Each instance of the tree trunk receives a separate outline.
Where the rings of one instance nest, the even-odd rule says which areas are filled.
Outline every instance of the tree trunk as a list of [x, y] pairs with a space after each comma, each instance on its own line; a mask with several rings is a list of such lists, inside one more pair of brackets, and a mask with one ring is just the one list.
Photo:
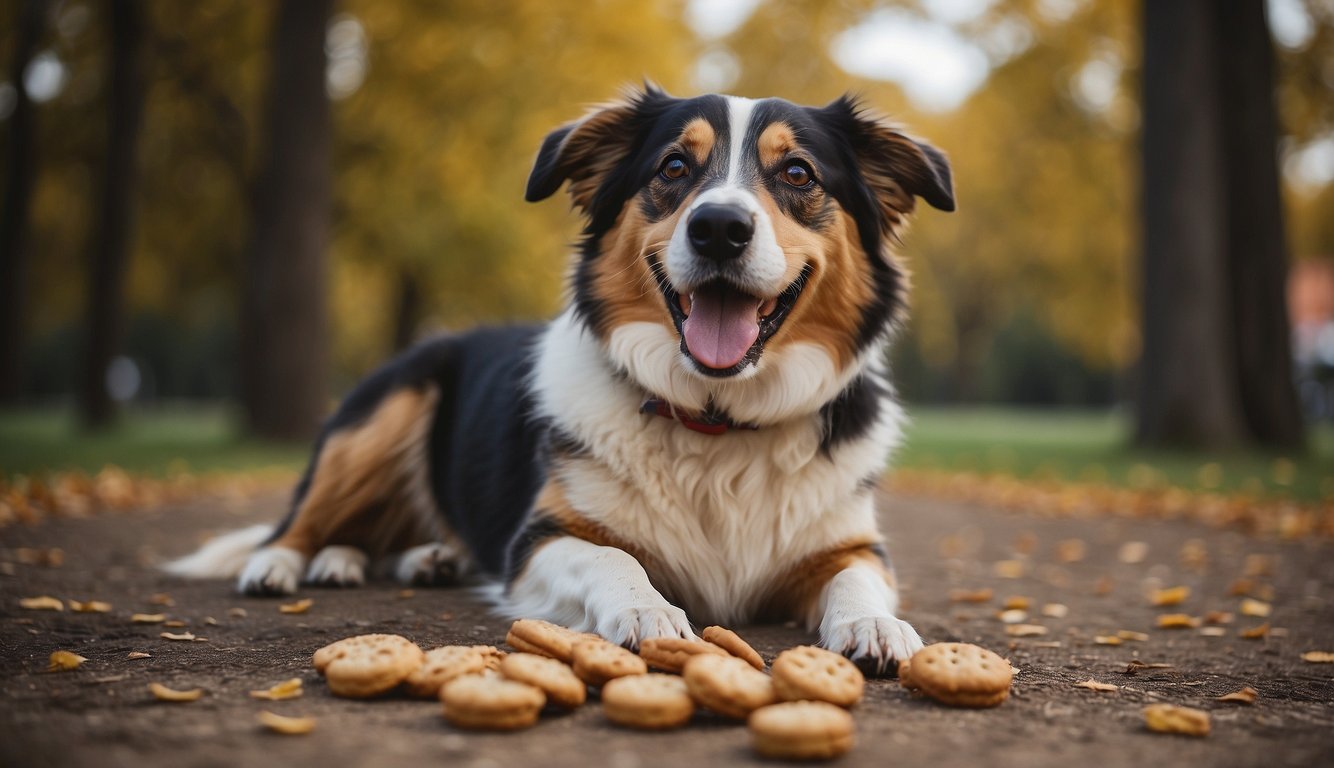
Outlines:
[[421, 320], [422, 302], [420, 283], [414, 271], [407, 267], [401, 267], [398, 276], [397, 301], [392, 343], [394, 352], [401, 351], [411, 346], [416, 339], [418, 327]]
[[24, 86], [24, 75], [34, 53], [45, 23], [47, 0], [24, 0], [20, 3], [14, 53], [9, 78], [15, 92], [15, 104], [11, 114], [5, 152], [7, 170], [3, 210], [0, 214], [0, 403], [13, 403], [19, 398], [23, 384], [28, 264], [29, 212], [36, 172], [35, 164], [36, 152], [32, 104]]
[[1283, 295], [1283, 246], [1275, 162], [1276, 138], [1262, 0], [1247, 0], [1248, 8], [1206, 0], [1145, 1], [1144, 8], [1142, 345], [1138, 399], [1137, 439], [1141, 444], [1220, 448], [1250, 442], [1299, 444], [1301, 428], [1290, 376], [1289, 342]]
[[143, 16], [139, 0], [115, 0], [109, 4], [111, 43], [110, 47], [107, 146], [93, 239], [90, 250], [85, 360], [80, 391], [81, 422], [88, 428], [104, 427], [114, 419], [115, 407], [107, 387], [107, 370], [121, 343], [124, 327], [124, 287], [134, 228], [134, 205], [138, 184], [137, 146], [145, 94], [143, 55]]
[[280, 4], [271, 45], [272, 76], [268, 95], [264, 152], [252, 197], [252, 232], [242, 306], [242, 396], [250, 430], [261, 436], [282, 439], [308, 438], [314, 434], [326, 411], [328, 356], [325, 253], [328, 236], [330, 197], [330, 109], [325, 87], [325, 37], [333, 0], [285, 0]]
[[1292, 375], [1291, 335], [1286, 300], [1286, 254], [1277, 162], [1277, 124], [1273, 94], [1273, 51], [1263, 0], [1215, 4], [1223, 56], [1220, 69], [1228, 200], [1227, 237], [1231, 280], [1237, 379], [1247, 425], [1253, 437], [1261, 443], [1284, 447], [1299, 447], [1303, 442], [1303, 424]]

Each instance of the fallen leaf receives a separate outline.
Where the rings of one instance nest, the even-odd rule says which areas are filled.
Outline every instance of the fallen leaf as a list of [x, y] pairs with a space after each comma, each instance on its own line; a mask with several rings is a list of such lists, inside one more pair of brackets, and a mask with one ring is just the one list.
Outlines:
[[167, 607], [172, 607], [175, 605], [175, 601], [167, 593], [154, 593], [148, 600], [149, 604]]
[[192, 633], [189, 632], [176, 634], [177, 633], [162, 632], [159, 636], [165, 639], [175, 641], [192, 641], [196, 640], [196, 636]]
[[1200, 635], [1208, 637], [1221, 637], [1226, 636], [1227, 632], [1223, 627], [1217, 626], [1208, 626], [1200, 628]]
[[1119, 645], [1123, 642], [1121, 638], [1113, 635], [1114, 636], [1095, 636], [1094, 640], [1096, 644], [1114, 646]]
[[1132, 659], [1122, 673], [1128, 675], [1136, 675], [1140, 670], [1147, 669], [1174, 669], [1173, 665], [1166, 663], [1146, 663], [1136, 659]]
[[244, 618], [247, 616], [247, 612], [244, 608], [236, 607], [228, 608], [228, 616], [235, 618]]
[[1110, 577], [1102, 576], [1096, 582], [1094, 588], [1095, 595], [1104, 596], [1111, 594], [1114, 588], [1114, 582]]
[[1203, 619], [1206, 624], [1231, 624], [1235, 619], [1235, 615], [1230, 612], [1214, 610], [1206, 613]]
[[261, 724], [275, 732], [286, 735], [296, 735], [307, 734], [314, 730], [316, 723], [315, 718], [305, 717], [286, 717], [264, 710], [258, 716]]
[[294, 678], [274, 685], [267, 689], [261, 690], [253, 690], [249, 692], [251, 698], [274, 701], [292, 699], [302, 696], [302, 680], [298, 678]]
[[204, 693], [203, 688], [196, 688], [182, 691], [166, 687], [158, 683], [150, 683], [148, 687], [156, 699], [169, 702], [190, 702], [198, 700]]
[[65, 608], [64, 603], [59, 599], [49, 596], [38, 596], [40, 597], [22, 598], [20, 601], [20, 607], [29, 610], [40, 610], [63, 611]]
[[1143, 713], [1146, 725], [1151, 731], [1203, 737], [1210, 733], [1210, 718], [1208, 713], [1201, 710], [1168, 704], [1153, 704], [1144, 708]]
[[1001, 622], [1008, 624], [1018, 624], [1027, 620], [1028, 616], [1027, 611], [1019, 609], [1003, 610], [996, 615]]
[[1129, 641], [1146, 642], [1149, 640], [1149, 635], [1142, 632], [1126, 630], [1119, 630], [1116, 634], [1120, 639]]
[[1003, 610], [1028, 610], [1031, 604], [1030, 598], [1022, 596], [1009, 596], [1004, 599], [1003, 606]]
[[127, 656], [128, 659], [139, 659], [152, 658], [151, 654], [143, 652], [139, 652], [130, 652]]
[[166, 619], [166, 614], [146, 614], [136, 613], [131, 616], [132, 623], [147, 624], [158, 624], [163, 623]]
[[1186, 600], [1190, 595], [1191, 591], [1188, 586], [1178, 586], [1170, 588], [1153, 590], [1149, 595], [1150, 603], [1156, 607], [1162, 607], [1178, 605]]
[[1077, 687], [1081, 687], [1100, 692], [1114, 692], [1119, 691], [1120, 687], [1116, 685], [1098, 682], [1090, 678], [1089, 680], [1074, 684]]
[[288, 604], [283, 604], [279, 606], [280, 613], [287, 614], [301, 614], [307, 612], [313, 605], [313, 599], [307, 598]]
[[1268, 617], [1272, 610], [1270, 605], [1261, 601], [1249, 598], [1244, 598], [1241, 602], [1239, 611], [1244, 615], [1255, 617]]
[[1302, 660], [1309, 663], [1334, 663], [1334, 653], [1323, 651], [1309, 651], [1302, 654]]
[[1013, 579], [1017, 579], [1022, 577], [1026, 571], [1026, 565], [1023, 561], [1017, 560], [1002, 560], [994, 563], [993, 568], [995, 575], [1001, 578]]
[[1245, 559], [1244, 575], [1248, 577], [1263, 576], [1268, 576], [1272, 575], [1273, 569], [1273, 558], [1267, 555], [1259, 554], [1248, 554]]
[[1217, 697], [1216, 701], [1225, 702], [1237, 702], [1247, 704], [1252, 704], [1258, 699], [1258, 692], [1253, 688], [1249, 686], [1245, 686], [1240, 690]]
[[1081, 561], [1086, 557], [1087, 549], [1086, 543], [1081, 539], [1075, 538], [1059, 541], [1056, 546], [1056, 557], [1060, 562], [1067, 563], [1072, 563]]
[[1016, 637], [1026, 637], [1046, 635], [1049, 631], [1046, 627], [1040, 625], [1026, 624], [1014, 624], [1006, 627], [1006, 633], [1011, 636]]
[[410, 599], [415, 595], [414, 590], [410, 589], [404, 589], [397, 593], [397, 597], [400, 599]]
[[1160, 628], [1170, 629], [1191, 628], [1196, 628], [1201, 624], [1199, 619], [1186, 614], [1165, 614], [1157, 617], [1156, 625]]
[[1063, 618], [1067, 615], [1069, 610], [1066, 605], [1058, 603], [1047, 603], [1043, 605], [1041, 612], [1043, 616], [1053, 618]]
[[1250, 594], [1254, 588], [1252, 580], [1240, 578], [1233, 581], [1229, 587], [1228, 592], [1228, 596], [1244, 596]]
[[88, 659], [69, 651], [62, 650], [58, 650], [51, 653], [49, 657], [48, 670], [52, 672], [74, 670]]
[[951, 602], [980, 603], [984, 603], [990, 601], [993, 596], [993, 591], [989, 587], [975, 590], [956, 589], [949, 591], [949, 598]]
[[112, 609], [111, 604], [100, 601], [92, 601], [82, 602], [74, 600], [69, 600], [70, 611], [84, 613], [109, 613]]
[[1128, 564], [1137, 564], [1141, 562], [1146, 558], [1149, 548], [1147, 543], [1140, 541], [1130, 541], [1122, 544], [1118, 551], [1118, 560], [1123, 563]]
[[1245, 639], [1261, 639], [1265, 637], [1269, 634], [1270, 626], [1267, 621], [1257, 626], [1240, 631], [1238, 637]]
[[163, 627], [176, 628], [181, 628], [187, 626], [187, 622], [180, 620], [171, 620], [163, 623]]
[[208, 616], [204, 618], [203, 623], [208, 626], [218, 626], [218, 621], [214, 617]]

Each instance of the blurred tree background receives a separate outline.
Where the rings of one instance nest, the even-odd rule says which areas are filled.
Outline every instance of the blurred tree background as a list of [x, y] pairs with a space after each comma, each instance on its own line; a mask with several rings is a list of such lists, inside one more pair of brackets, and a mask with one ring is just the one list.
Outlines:
[[[304, 331], [278, 355], [318, 374], [313, 391], [331, 398], [389, 354], [424, 333], [482, 322], [547, 318], [560, 304], [567, 253], [578, 227], [562, 199], [527, 207], [520, 194], [536, 148], [547, 131], [646, 76], [678, 94], [719, 91], [821, 104], [850, 89], [948, 152], [955, 169], [961, 212], [950, 216], [924, 209], [903, 250], [913, 273], [913, 317], [895, 352], [897, 382], [910, 402], [1106, 407], [1132, 400], [1142, 346], [1140, 302], [1140, 158], [1144, 4], [1136, 0], [597, 0], [575, 5], [535, 0], [338, 0], [316, 18], [323, 46], [306, 46], [321, 68], [328, 107], [328, 202], [288, 191], [283, 199], [328, 224], [307, 284], [317, 287]], [[275, 181], [274, 109], [281, 109], [279, 18], [299, 2], [7, 0], [0, 11], [0, 133], [4, 138], [4, 215], [0, 223], [0, 398], [27, 406], [71, 401], [82, 380], [140, 402], [277, 398], [275, 381], [246, 385], [246, 355], [293, 311], [289, 299], [255, 310], [256, 275], [296, 253], [264, 241], [265, 211], [286, 222], [265, 191]], [[1265, 4], [1274, 42], [1278, 145], [1287, 251], [1294, 262], [1329, 260], [1334, 250], [1334, 7], [1323, 0], [1271, 0]], [[137, 51], [142, 103], [130, 168], [114, 165], [117, 15], [131, 12], [139, 19]], [[109, 203], [125, 212], [123, 308], [108, 321], [89, 311], [99, 290], [122, 290], [94, 270], [115, 235], [98, 223]], [[258, 431], [288, 436], [310, 430], [312, 416], [274, 430], [251, 418]], [[89, 355], [99, 334], [112, 338], [113, 356]]]

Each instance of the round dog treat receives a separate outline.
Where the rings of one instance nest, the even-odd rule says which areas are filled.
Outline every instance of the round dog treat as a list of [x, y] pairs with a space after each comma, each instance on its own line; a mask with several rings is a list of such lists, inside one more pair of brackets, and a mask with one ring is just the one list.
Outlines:
[[903, 659], [898, 664], [898, 678], [901, 686], [906, 689], [911, 690], [916, 690], [918, 686], [911, 679], [910, 675], [911, 659]]
[[812, 646], [799, 646], [783, 652], [774, 661], [772, 667], [773, 685], [779, 699], [785, 701], [797, 701], [801, 700], [822, 701], [844, 707], [851, 707], [861, 699], [865, 684], [863, 674], [851, 661], [839, 654]]
[[851, 715], [845, 710], [826, 702], [814, 701], [794, 701], [771, 705], [756, 710], [748, 717], [748, 726], [755, 751], [763, 757], [792, 760], [832, 759], [849, 751], [854, 743], [854, 724]]
[[736, 657], [701, 654], [687, 661], [684, 672], [684, 680], [691, 697], [699, 705], [726, 717], [743, 720], [754, 710], [774, 703], [777, 699], [772, 682], [768, 676], [752, 667], [744, 660]]
[[506, 678], [531, 685], [542, 690], [551, 704], [566, 708], [574, 708], [580, 706], [586, 701], [587, 685], [576, 676], [570, 667], [556, 659], [529, 653], [514, 653], [507, 656], [500, 662], [499, 671]]
[[493, 674], [466, 675], [455, 679], [443, 687], [440, 694], [445, 719], [457, 727], [476, 730], [516, 730], [534, 725], [547, 699], [540, 689], [527, 684], [498, 677]]
[[558, 659], [567, 663], [571, 661], [573, 644], [580, 640], [587, 639], [585, 635], [549, 622], [533, 619], [520, 619], [513, 623], [506, 637], [506, 643], [522, 652], [532, 653]]
[[318, 650], [312, 659], [316, 668], [325, 675], [331, 693], [338, 696], [354, 698], [368, 698], [385, 693], [396, 686], [422, 665], [425, 657], [421, 649], [407, 639], [397, 635], [373, 634], [343, 639]]
[[730, 654], [744, 660], [757, 670], [763, 671], [765, 667], [763, 659], [757, 651], [733, 631], [719, 626], [711, 626], [705, 628], [702, 633], [702, 639], [722, 648]]
[[669, 672], [680, 673], [684, 668], [686, 662], [696, 655], [705, 654], [724, 656], [728, 655], [727, 651], [720, 647], [711, 643], [676, 637], [659, 637], [642, 640], [638, 654], [645, 662], [654, 668]]
[[625, 649], [604, 640], [581, 640], [573, 645], [573, 671], [582, 680], [590, 685], [600, 686], [615, 678], [648, 673], [645, 661]]
[[998, 705], [1008, 697], [1013, 672], [1009, 663], [989, 650], [965, 643], [938, 643], [926, 647], [914, 654], [910, 663], [911, 683], [928, 696], [947, 705], [965, 707], [988, 707]]
[[601, 693], [604, 712], [608, 719], [616, 724], [637, 729], [662, 730], [679, 727], [686, 724], [693, 714], [695, 706], [681, 677], [669, 674], [650, 673], [613, 679], [606, 684]]
[[481, 649], [488, 646], [444, 646], [426, 652], [424, 663], [411, 673], [404, 682], [409, 694], [423, 698], [437, 697], [442, 686], [457, 677], [467, 674], [477, 673], [487, 668], [487, 657]]

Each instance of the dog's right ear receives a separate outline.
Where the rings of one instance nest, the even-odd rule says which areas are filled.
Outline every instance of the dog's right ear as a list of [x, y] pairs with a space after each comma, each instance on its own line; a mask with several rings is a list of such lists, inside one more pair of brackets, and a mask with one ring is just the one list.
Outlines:
[[630, 92], [625, 99], [597, 107], [580, 120], [563, 126], [550, 133], [543, 142], [527, 184], [525, 199], [531, 203], [545, 199], [556, 192], [565, 181], [571, 182], [568, 191], [575, 206], [586, 212], [590, 211], [595, 194], [607, 176], [626, 157], [634, 143], [650, 104], [670, 97], [652, 84]]

